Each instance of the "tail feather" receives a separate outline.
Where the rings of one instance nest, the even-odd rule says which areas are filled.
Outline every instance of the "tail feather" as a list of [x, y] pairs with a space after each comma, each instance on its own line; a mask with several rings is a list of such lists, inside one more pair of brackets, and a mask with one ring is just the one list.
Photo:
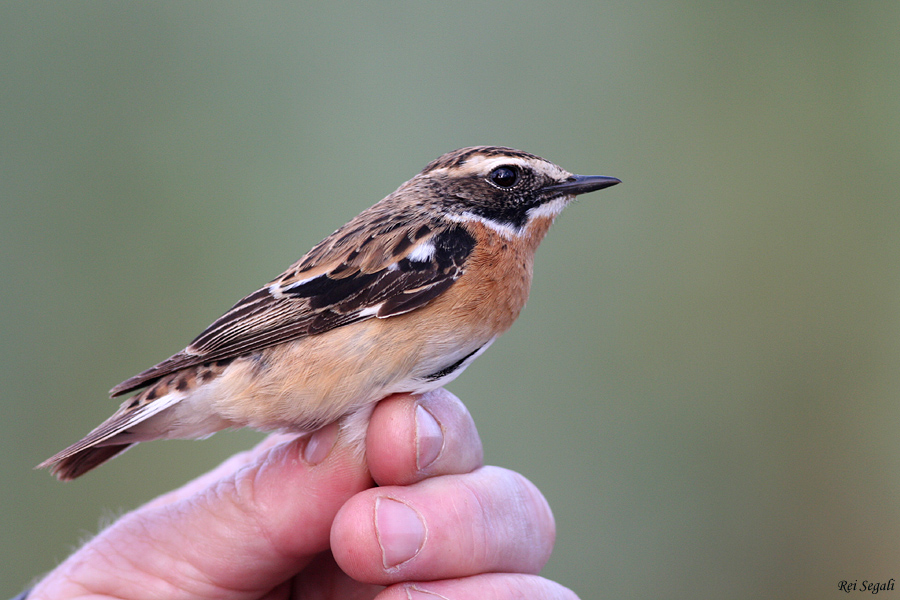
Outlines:
[[39, 464], [36, 468], [49, 468], [52, 474], [62, 481], [70, 481], [82, 475], [123, 452], [135, 444], [125, 443], [105, 446], [89, 446], [70, 453], [68, 449]]
[[136, 442], [154, 439], [135, 435], [134, 428], [180, 401], [184, 395], [180, 393], [167, 394], [161, 397], [149, 396], [153, 388], [148, 389], [126, 400], [115, 413], [80, 440], [39, 464], [36, 468], [48, 468], [59, 480], [69, 480], [74, 479], [119, 454]]

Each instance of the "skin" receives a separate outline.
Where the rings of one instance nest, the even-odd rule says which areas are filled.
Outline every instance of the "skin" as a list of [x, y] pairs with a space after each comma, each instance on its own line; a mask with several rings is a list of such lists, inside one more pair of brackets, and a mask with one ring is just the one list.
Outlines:
[[305, 598], [435, 599], [476, 597], [486, 599], [523, 598], [576, 599], [571, 591], [536, 575], [551, 554], [555, 533], [552, 513], [540, 492], [521, 475], [501, 468], [483, 466], [482, 446], [472, 419], [460, 401], [442, 389], [420, 396], [394, 395], [375, 408], [367, 433], [367, 463], [355, 452], [338, 442], [336, 426], [330, 426], [305, 439], [275, 434], [250, 451], [236, 455], [212, 471], [120, 518], [62, 563], [34, 588], [29, 599], [112, 598], [135, 600], [165, 597], [170, 599], [215, 598], [230, 600]]

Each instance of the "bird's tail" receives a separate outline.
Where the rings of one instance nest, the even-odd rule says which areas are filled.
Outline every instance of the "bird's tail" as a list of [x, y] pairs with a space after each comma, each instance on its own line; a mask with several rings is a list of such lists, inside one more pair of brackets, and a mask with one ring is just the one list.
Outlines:
[[135, 443], [124, 443], [101, 446], [88, 446], [74, 451], [68, 448], [39, 464], [36, 468], [49, 468], [52, 474], [62, 481], [71, 481], [123, 452]]
[[48, 468], [59, 480], [72, 480], [116, 456], [137, 442], [158, 438], [158, 435], [142, 435], [138, 432], [148, 420], [176, 404], [184, 398], [184, 394], [177, 392], [169, 393], [160, 397], [155, 394], [152, 386], [125, 400], [117, 411], [83, 438], [39, 464], [36, 468]]

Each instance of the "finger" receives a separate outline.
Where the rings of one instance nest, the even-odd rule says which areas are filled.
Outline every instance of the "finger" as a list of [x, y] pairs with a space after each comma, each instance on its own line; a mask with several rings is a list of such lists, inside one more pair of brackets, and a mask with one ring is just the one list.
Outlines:
[[550, 556], [555, 536], [554, 521], [548, 504], [534, 485], [517, 473], [496, 467], [484, 467], [470, 474], [435, 477], [407, 487], [384, 487], [367, 490], [352, 498], [337, 515], [331, 534], [332, 551], [339, 566], [352, 577], [363, 582], [383, 584], [424, 579], [439, 579], [468, 576], [489, 572], [537, 573]]
[[366, 441], [368, 464], [374, 480], [380, 485], [408, 485], [438, 475], [469, 473], [483, 464], [483, 449], [473, 419], [460, 400], [445, 390], [439, 389], [420, 396], [394, 395], [378, 404], [371, 418]]
[[479, 600], [509, 600], [525, 598], [539, 598], [543, 600], [578, 600], [574, 592], [556, 583], [535, 575], [509, 574], [486, 574], [447, 581], [434, 581], [398, 584], [390, 587], [377, 596], [374, 600], [438, 600], [442, 598], [479, 598]]
[[161, 495], [145, 504], [143, 508], [160, 506], [190, 497], [218, 481], [255, 462], [259, 461], [262, 456], [272, 448], [298, 439], [298, 434], [285, 434], [277, 433], [268, 436], [253, 448], [233, 455], [211, 470], [199, 476], [180, 487], [176, 489]]
[[270, 590], [273, 582], [284, 581], [305, 566], [318, 553], [328, 548], [330, 527], [336, 512], [349, 497], [372, 484], [359, 453], [342, 444], [335, 444], [338, 428], [334, 424], [309, 437], [270, 448], [250, 462], [192, 495], [166, 504], [143, 507], [119, 520], [67, 560], [41, 587], [51, 586], [44, 597], [65, 597], [52, 587], [55, 583], [102, 595], [134, 598], [134, 590], [140, 590], [141, 597], [194, 598], [198, 597], [247, 598]]
[[299, 599], [318, 598], [323, 598], [323, 591], [327, 589], [327, 597], [338, 599], [356, 599], [373, 598], [385, 587], [376, 585], [360, 583], [352, 579], [338, 567], [330, 553], [322, 552], [307, 567], [301, 577], [296, 577], [289, 583], [290, 592], [280, 596], [273, 595], [272, 598], [295, 598]]

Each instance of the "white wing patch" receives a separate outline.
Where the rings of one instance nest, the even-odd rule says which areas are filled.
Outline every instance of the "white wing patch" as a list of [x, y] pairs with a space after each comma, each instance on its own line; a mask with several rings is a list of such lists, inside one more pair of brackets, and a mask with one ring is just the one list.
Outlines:
[[322, 274], [303, 279], [292, 283], [286, 286], [282, 287], [277, 284], [272, 284], [269, 288], [270, 293], [277, 298], [282, 292], [291, 290], [324, 276], [326, 274]]
[[385, 303], [381, 303], [367, 307], [358, 312], [358, 316], [363, 318], [371, 316], [375, 316], [381, 307]]
[[433, 243], [429, 242], [425, 242], [413, 249], [406, 257], [410, 262], [420, 262], [422, 263], [431, 261], [435, 253], [435, 247]]

